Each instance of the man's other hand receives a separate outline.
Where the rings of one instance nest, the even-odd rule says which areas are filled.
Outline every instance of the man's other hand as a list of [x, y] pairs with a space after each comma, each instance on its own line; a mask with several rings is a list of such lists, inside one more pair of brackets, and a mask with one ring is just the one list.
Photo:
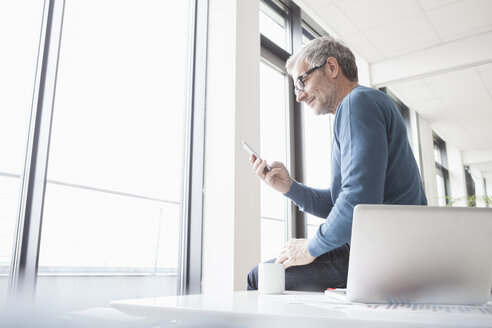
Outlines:
[[288, 192], [293, 184], [293, 180], [283, 163], [277, 162], [273, 162], [269, 165], [271, 169], [270, 171], [265, 171], [266, 161], [260, 158], [257, 159], [254, 155], [251, 155], [250, 160], [253, 165], [253, 168], [260, 179], [261, 179], [268, 185], [274, 189], [284, 194]]
[[283, 263], [286, 269], [291, 266], [305, 265], [313, 262], [316, 258], [311, 255], [308, 250], [308, 239], [290, 239], [284, 246], [282, 250], [278, 256], [275, 263]]

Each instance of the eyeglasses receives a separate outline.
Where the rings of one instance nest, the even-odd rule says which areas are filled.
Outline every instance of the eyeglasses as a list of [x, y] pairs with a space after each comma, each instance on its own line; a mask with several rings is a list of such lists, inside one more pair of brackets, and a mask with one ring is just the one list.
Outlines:
[[318, 66], [316, 66], [312, 68], [303, 74], [299, 76], [296, 80], [295, 85], [295, 95], [297, 96], [300, 91], [303, 91], [304, 87], [304, 85], [303, 81], [308, 75], [312, 73], [316, 70], [322, 67], [326, 64], [326, 62]]

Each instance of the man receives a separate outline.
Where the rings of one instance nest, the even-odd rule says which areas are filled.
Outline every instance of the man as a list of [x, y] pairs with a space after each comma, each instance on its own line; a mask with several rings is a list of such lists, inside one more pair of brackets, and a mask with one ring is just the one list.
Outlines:
[[[416, 162], [408, 142], [405, 124], [401, 115], [392, 100], [382, 92], [359, 85], [354, 55], [347, 47], [330, 37], [323, 37], [312, 40], [287, 61], [286, 67], [289, 74], [293, 77], [297, 99], [312, 108], [316, 115], [335, 114], [331, 159], [331, 187], [327, 189], [313, 189], [295, 181], [281, 162], [270, 163], [271, 171], [265, 172], [266, 161], [252, 156], [251, 160], [257, 175], [267, 184], [292, 200], [301, 210], [326, 219], [312, 239], [292, 239], [283, 248], [277, 258], [268, 262], [283, 263], [286, 269], [286, 289], [320, 291], [326, 289], [346, 286], [353, 212], [354, 207], [358, 204], [404, 204], [423, 205], [427, 204]], [[248, 290], [257, 289], [258, 271], [256, 266], [248, 275]]]

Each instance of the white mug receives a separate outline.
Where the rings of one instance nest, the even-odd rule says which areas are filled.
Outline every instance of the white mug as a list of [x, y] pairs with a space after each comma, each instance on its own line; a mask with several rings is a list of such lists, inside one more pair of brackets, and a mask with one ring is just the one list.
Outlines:
[[261, 294], [282, 294], [285, 289], [285, 269], [283, 264], [269, 263], [260, 263], [258, 270], [258, 289]]

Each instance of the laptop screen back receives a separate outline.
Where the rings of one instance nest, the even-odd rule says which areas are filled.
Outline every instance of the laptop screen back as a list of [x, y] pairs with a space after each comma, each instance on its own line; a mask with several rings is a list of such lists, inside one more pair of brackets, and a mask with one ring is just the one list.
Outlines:
[[349, 301], [371, 303], [413, 303], [446, 304], [482, 304], [488, 301], [492, 282], [492, 209], [393, 205], [357, 205], [354, 211], [354, 215], [347, 287], [347, 297]]

